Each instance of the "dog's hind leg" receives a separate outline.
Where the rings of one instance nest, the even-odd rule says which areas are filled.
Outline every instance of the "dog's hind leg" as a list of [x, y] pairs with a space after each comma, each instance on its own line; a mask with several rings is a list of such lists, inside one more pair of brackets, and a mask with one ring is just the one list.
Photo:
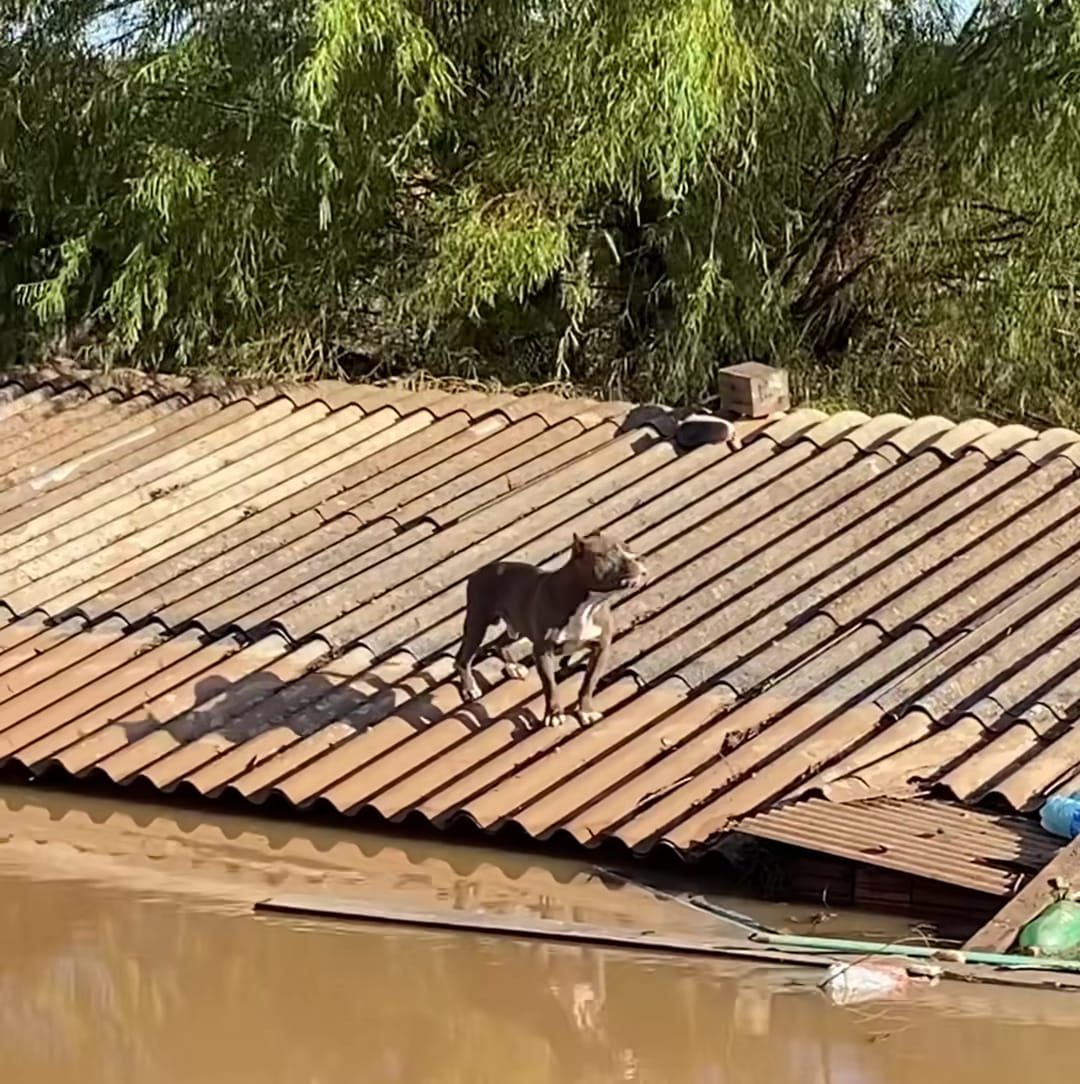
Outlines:
[[515, 660], [510, 650], [513, 644], [521, 638], [519, 633], [508, 623], [504, 631], [494, 645], [494, 649], [503, 663], [503, 668], [506, 676], [515, 679], [524, 679], [528, 673], [528, 667], [522, 662]]
[[476, 580], [470, 580], [467, 586], [467, 604], [462, 639], [455, 661], [455, 667], [459, 677], [463, 699], [467, 701], [478, 699], [482, 694], [472, 670], [472, 666], [483, 642], [484, 637], [491, 622], [490, 615], [484, 606], [481, 592], [474, 585]]

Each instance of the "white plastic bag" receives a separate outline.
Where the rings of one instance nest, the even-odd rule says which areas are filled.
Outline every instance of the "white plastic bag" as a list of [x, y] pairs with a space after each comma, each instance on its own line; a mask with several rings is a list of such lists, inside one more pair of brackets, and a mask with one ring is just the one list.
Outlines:
[[853, 964], [839, 963], [831, 965], [822, 987], [833, 1003], [839, 1005], [848, 1005], [871, 1001], [901, 997], [908, 991], [909, 977], [906, 967], [890, 963], [862, 962]]

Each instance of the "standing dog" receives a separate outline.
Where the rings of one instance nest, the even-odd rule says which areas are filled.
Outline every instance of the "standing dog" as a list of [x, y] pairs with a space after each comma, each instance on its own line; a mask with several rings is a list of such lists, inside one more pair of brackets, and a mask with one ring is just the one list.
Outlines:
[[592, 696], [607, 659], [615, 624], [608, 604], [612, 593], [641, 586], [646, 578], [645, 566], [622, 543], [597, 532], [581, 538], [575, 534], [569, 560], [557, 570], [547, 572], [524, 562], [498, 561], [478, 569], [468, 580], [464, 635], [455, 662], [465, 700], [477, 699], [481, 693], [471, 668], [489, 627], [501, 620], [506, 629], [495, 645], [508, 677], [523, 678], [527, 672], [525, 665], [514, 662], [509, 652], [510, 644], [523, 637], [530, 639], [545, 698], [544, 726], [560, 726], [570, 717], [559, 707], [555, 677], [556, 660], [587, 649], [591, 654], [579, 698], [577, 717], [586, 726], [602, 717], [592, 706]]

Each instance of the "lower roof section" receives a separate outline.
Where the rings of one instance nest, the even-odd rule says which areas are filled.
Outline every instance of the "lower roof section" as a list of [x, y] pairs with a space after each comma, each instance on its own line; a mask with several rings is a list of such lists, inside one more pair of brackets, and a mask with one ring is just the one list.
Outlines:
[[[200, 793], [374, 810], [391, 820], [417, 814], [440, 826], [463, 816], [486, 830], [514, 824], [540, 840], [563, 832], [585, 846], [612, 839], [641, 854], [662, 845], [692, 856], [748, 817], [783, 803], [802, 818], [792, 830], [825, 837], [838, 808], [897, 834], [907, 830], [879, 800], [949, 799], [939, 810], [992, 808], [1020, 815], [1080, 776], [1080, 741], [1074, 732], [1080, 667], [1079, 435], [984, 423], [803, 411], [740, 426], [737, 444], [680, 448], [669, 412], [587, 400], [328, 383], [256, 389], [39, 372], [11, 378], [0, 395], [0, 761]], [[562, 559], [573, 533], [602, 528], [620, 536], [646, 559], [650, 582], [618, 603], [614, 666], [599, 697], [605, 718], [590, 728], [539, 729], [536, 675], [509, 681], [491, 658], [479, 667], [484, 697], [466, 706], [450, 676], [469, 572], [506, 556], [549, 565]], [[918, 836], [888, 854], [911, 872], [974, 887], [977, 832], [934, 865], [920, 861]], [[570, 696], [581, 674], [570, 667], [561, 679]]]
[[784, 804], [741, 821], [739, 833], [952, 884], [990, 895], [1009, 896], [1029, 877], [1043, 868], [1059, 850], [1059, 845], [1030, 819], [965, 808], [938, 800], [878, 798], [844, 805], [816, 797]]

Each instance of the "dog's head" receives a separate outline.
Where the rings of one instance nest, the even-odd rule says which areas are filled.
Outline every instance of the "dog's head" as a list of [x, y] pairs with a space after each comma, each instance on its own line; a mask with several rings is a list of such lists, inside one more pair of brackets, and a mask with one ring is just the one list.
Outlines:
[[640, 587], [647, 579], [647, 571], [642, 561], [619, 541], [597, 531], [583, 537], [574, 535], [570, 559], [577, 567], [584, 583], [590, 591], [603, 591], [607, 592]]

